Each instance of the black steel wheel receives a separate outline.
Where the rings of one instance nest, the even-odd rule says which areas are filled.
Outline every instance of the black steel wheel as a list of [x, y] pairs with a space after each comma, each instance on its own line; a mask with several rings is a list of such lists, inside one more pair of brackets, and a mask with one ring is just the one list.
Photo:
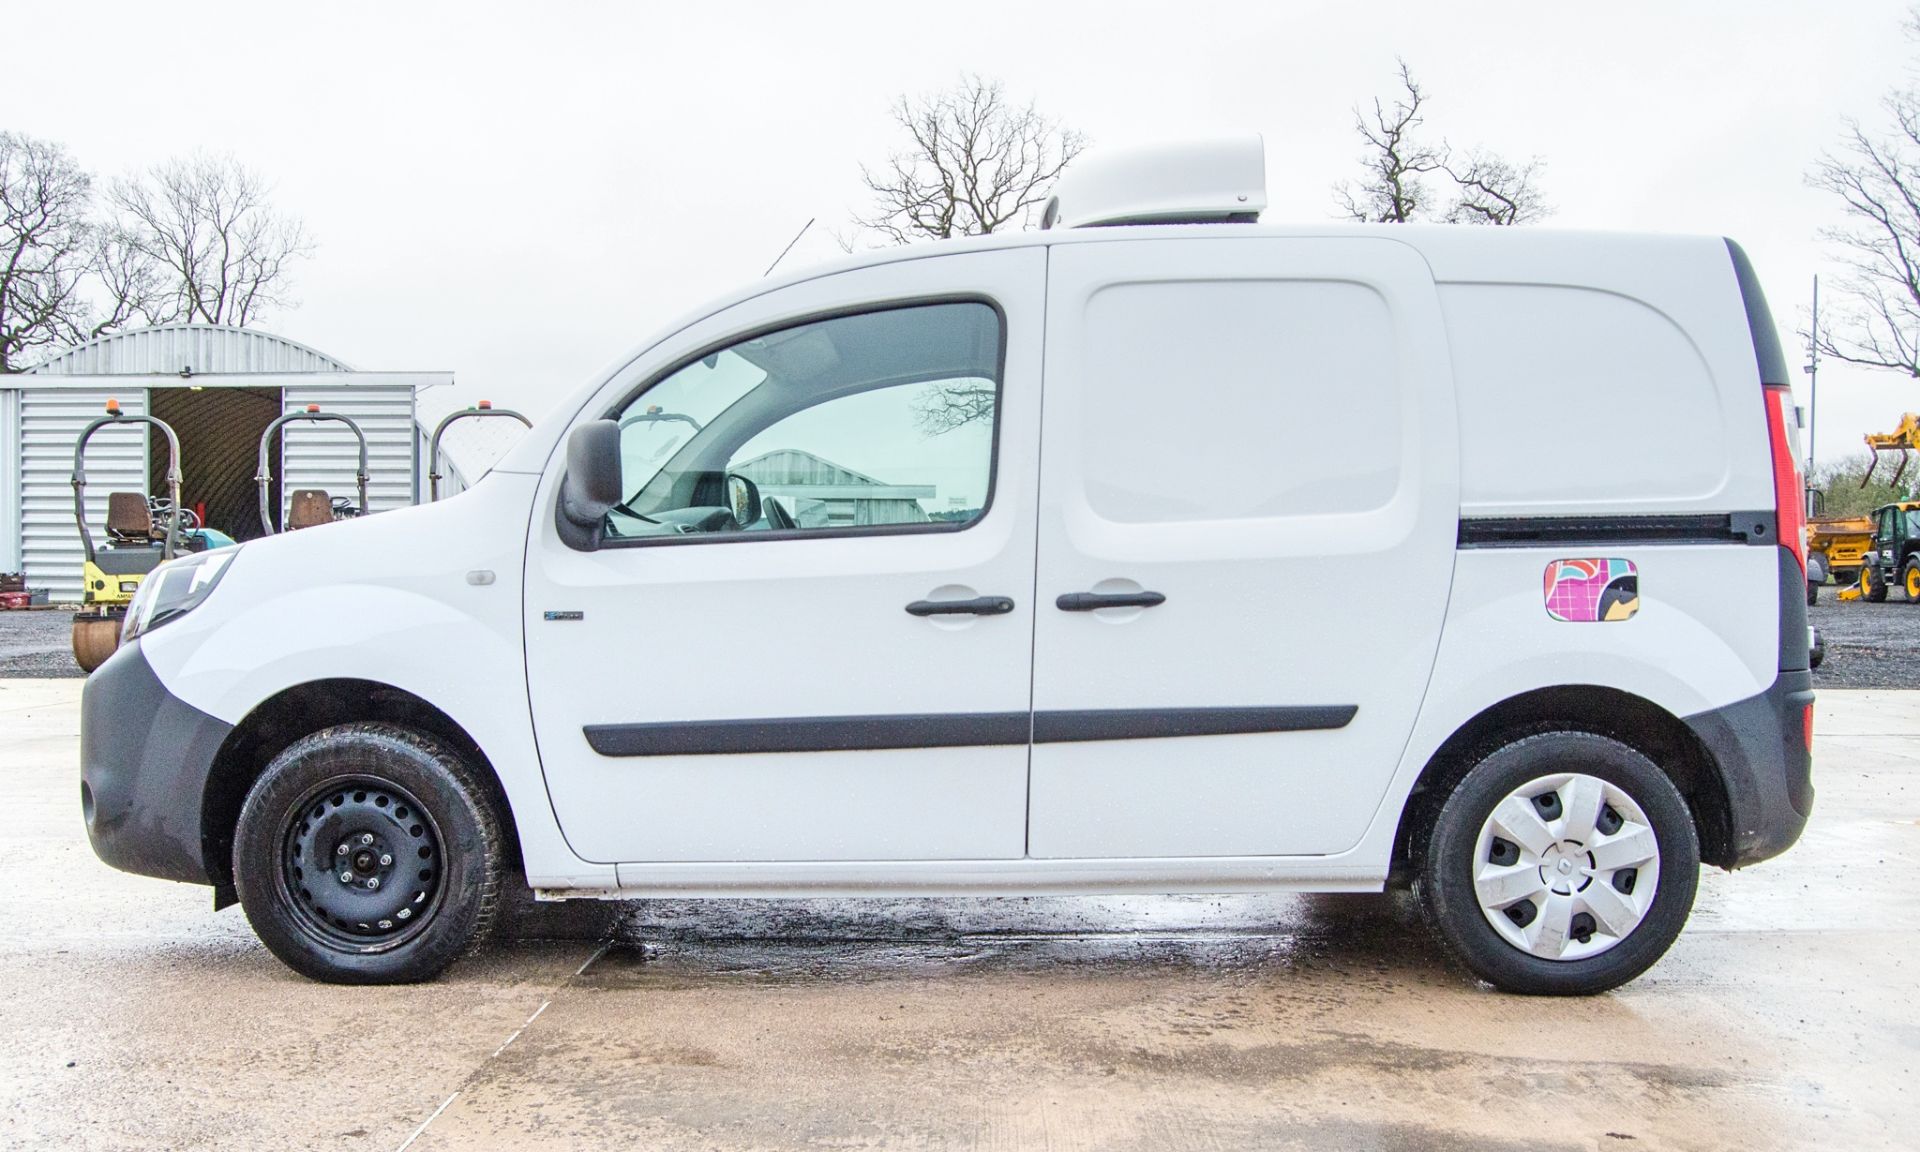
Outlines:
[[240, 901], [257, 935], [281, 961], [312, 979], [345, 983], [404, 983], [435, 977], [484, 935], [493, 916], [504, 866], [503, 838], [488, 792], [471, 766], [427, 735], [394, 725], [367, 723], [330, 728], [293, 743], [270, 763], [246, 798], [235, 839], [234, 868]]
[[441, 852], [437, 822], [421, 803], [404, 789], [375, 777], [350, 777], [325, 784], [295, 805], [274, 875], [278, 896], [291, 908], [300, 927], [319, 941], [333, 946], [396, 945], [431, 923], [443, 889], [439, 871]]

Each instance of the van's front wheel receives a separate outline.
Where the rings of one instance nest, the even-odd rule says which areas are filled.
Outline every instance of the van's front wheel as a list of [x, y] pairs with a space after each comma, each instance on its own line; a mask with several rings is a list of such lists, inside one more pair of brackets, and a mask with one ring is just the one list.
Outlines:
[[334, 727], [301, 739], [276, 756], [247, 795], [235, 834], [235, 887], [255, 933], [280, 960], [311, 979], [339, 983], [406, 983], [434, 978], [486, 932], [494, 913], [505, 862], [499, 821], [478, 778], [463, 760], [425, 734], [390, 724], [366, 723]]
[[1676, 939], [1691, 909], [1700, 865], [1697, 836], [1685, 801], [1660, 768], [1634, 749], [1608, 738], [1583, 732], [1557, 731], [1528, 736], [1499, 748], [1477, 762], [1442, 806], [1419, 866], [1418, 887], [1429, 918], [1450, 948], [1477, 976], [1506, 991], [1533, 994], [1593, 994], [1622, 985], [1652, 966]]

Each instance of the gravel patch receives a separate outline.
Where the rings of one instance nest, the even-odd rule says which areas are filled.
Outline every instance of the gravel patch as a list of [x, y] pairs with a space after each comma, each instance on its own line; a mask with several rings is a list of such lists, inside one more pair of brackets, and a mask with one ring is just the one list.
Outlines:
[[57, 609], [0, 610], [0, 677], [47, 678], [79, 678], [84, 675], [73, 659], [71, 645], [72, 611]]
[[1822, 588], [1820, 602], [1809, 609], [1809, 622], [1819, 631], [1826, 648], [1825, 661], [1813, 674], [1814, 687], [1842, 688], [1920, 689], [1920, 604], [1906, 603], [1897, 592], [1881, 604], [1864, 601], [1841, 603], [1834, 598], [1835, 588]]

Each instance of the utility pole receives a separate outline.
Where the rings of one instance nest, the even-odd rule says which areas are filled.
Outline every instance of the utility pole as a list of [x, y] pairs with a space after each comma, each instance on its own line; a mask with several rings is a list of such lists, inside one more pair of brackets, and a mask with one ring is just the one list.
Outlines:
[[1816, 457], [1817, 405], [1817, 373], [1819, 362], [1819, 347], [1818, 343], [1820, 318], [1818, 278], [1817, 274], [1813, 277], [1812, 320], [1809, 336], [1809, 350], [1808, 361], [1804, 368], [1809, 377], [1809, 413], [1806, 478], [1810, 485], [1813, 480], [1813, 473]]

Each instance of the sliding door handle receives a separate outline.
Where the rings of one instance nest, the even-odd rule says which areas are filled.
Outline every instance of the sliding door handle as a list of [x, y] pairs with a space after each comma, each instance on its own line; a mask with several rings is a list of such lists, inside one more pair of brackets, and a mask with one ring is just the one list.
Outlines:
[[1129, 607], [1147, 608], [1163, 604], [1166, 599], [1164, 594], [1152, 591], [1142, 591], [1127, 593], [1103, 593], [1081, 592], [1062, 594], [1056, 599], [1056, 605], [1061, 611], [1084, 612], [1108, 608]]
[[996, 596], [984, 596], [966, 600], [937, 601], [919, 600], [906, 605], [906, 612], [919, 617], [962, 614], [984, 616], [1007, 614], [1014, 610], [1015, 604], [1011, 598]]

